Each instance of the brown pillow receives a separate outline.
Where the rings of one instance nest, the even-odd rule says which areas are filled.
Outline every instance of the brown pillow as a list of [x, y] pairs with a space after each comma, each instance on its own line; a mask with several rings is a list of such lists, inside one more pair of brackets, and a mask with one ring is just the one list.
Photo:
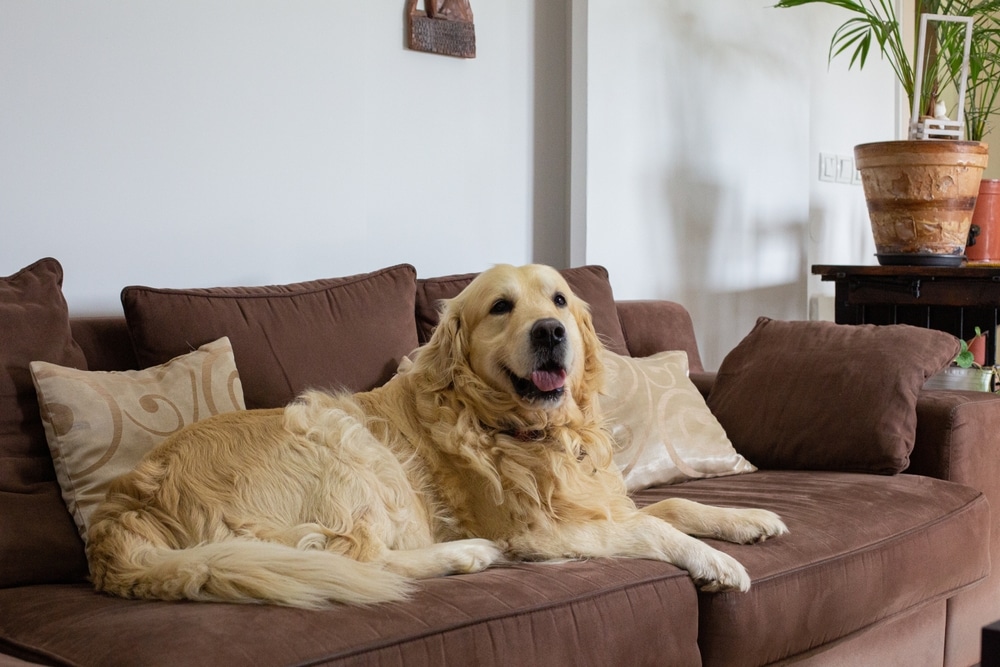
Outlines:
[[83, 369], [87, 367], [82, 351], [71, 337], [67, 305], [61, 291], [63, 271], [55, 259], [45, 258], [11, 276], [0, 278], [0, 429], [0, 587], [78, 580], [86, 576], [87, 567], [82, 544], [62, 499], [47, 444], [29, 368], [30, 362], [37, 360]]
[[[607, 270], [602, 266], [590, 265], [581, 267], [559, 270], [575, 294], [588, 303], [596, 331], [606, 348], [618, 354], [628, 355], [627, 348]], [[476, 273], [463, 274], [417, 280], [416, 307], [417, 326], [421, 342], [427, 342], [439, 320], [439, 304], [441, 300], [452, 298], [459, 293], [476, 277]]]
[[763, 469], [816, 469], [894, 474], [907, 468], [915, 437], [917, 396], [926, 379], [951, 362], [959, 350], [959, 340], [947, 333], [905, 325], [839, 325], [828, 322], [783, 322], [761, 317], [752, 331], [724, 359], [707, 402], [738, 451]]
[[226, 335], [230, 340], [242, 383], [247, 408], [282, 407], [307, 388], [359, 391], [370, 389], [387, 381], [404, 355], [418, 346], [414, 318], [415, 269], [409, 265], [398, 265], [370, 273], [280, 286], [244, 287], [176, 290], [134, 286], [123, 289], [122, 303], [140, 366], [158, 365]]

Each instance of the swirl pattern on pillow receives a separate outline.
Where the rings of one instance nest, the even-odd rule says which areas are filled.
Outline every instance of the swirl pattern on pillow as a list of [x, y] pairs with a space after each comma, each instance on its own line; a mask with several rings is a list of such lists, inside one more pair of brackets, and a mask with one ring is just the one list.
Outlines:
[[708, 408], [702, 395], [688, 377], [688, 359], [685, 351], [668, 351], [644, 358], [632, 358], [605, 351], [606, 389], [599, 401], [615, 441], [615, 462], [621, 468], [629, 492], [659, 484], [670, 484], [692, 479], [754, 472], [756, 468], [735, 450], [722, 427]]
[[132, 470], [144, 455], [172, 434], [189, 424], [216, 414], [244, 409], [243, 392], [229, 340], [224, 337], [161, 365], [138, 371], [84, 371], [39, 361], [31, 362], [30, 367], [39, 400], [43, 425], [64, 500], [85, 542], [91, 514], [103, 499], [112, 480]]

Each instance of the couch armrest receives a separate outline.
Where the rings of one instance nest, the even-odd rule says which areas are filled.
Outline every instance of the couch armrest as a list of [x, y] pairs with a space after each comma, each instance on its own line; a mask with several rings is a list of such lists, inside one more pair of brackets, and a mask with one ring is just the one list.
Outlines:
[[[996, 529], [1000, 501], [1000, 397], [989, 393], [935, 390], [924, 390], [919, 396], [917, 406], [917, 430], [916, 441], [906, 473], [935, 477], [967, 485], [980, 491], [989, 503], [993, 516], [989, 539], [991, 562], [1000, 562], [1000, 530]], [[960, 652], [960, 647], [979, 640], [979, 628], [997, 619], [1000, 594], [1000, 575], [995, 568], [989, 578], [972, 589], [960, 593], [948, 601], [946, 645], [954, 646], [950, 653]]]
[[924, 390], [919, 396], [917, 404], [917, 427], [916, 440], [907, 473], [923, 475], [957, 482], [980, 489], [989, 496], [993, 486], [1000, 487], [1000, 397], [989, 393], [937, 390]]
[[688, 355], [689, 366], [692, 372], [700, 372], [704, 370], [699, 353], [692, 320], [687, 310], [679, 304], [664, 300], [621, 300], [616, 302], [618, 314], [625, 338], [629, 354], [634, 357], [643, 357], [669, 350], [685, 350]]

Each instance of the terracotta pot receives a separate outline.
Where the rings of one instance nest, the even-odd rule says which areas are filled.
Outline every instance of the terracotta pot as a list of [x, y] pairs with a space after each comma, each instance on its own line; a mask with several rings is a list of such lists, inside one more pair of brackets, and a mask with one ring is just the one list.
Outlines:
[[970, 263], [1000, 263], [1000, 179], [982, 179], [974, 213], [972, 223], [978, 230], [974, 238], [974, 243], [966, 247], [966, 255]]
[[962, 263], [978, 191], [988, 157], [986, 144], [981, 142], [918, 140], [870, 143], [855, 146], [855, 162], [861, 174], [879, 263], [886, 264], [958, 265]]
[[981, 366], [985, 365], [986, 361], [986, 341], [988, 333], [983, 335], [974, 337], [974, 338], [967, 342], [968, 347], [973, 356], [975, 363]]

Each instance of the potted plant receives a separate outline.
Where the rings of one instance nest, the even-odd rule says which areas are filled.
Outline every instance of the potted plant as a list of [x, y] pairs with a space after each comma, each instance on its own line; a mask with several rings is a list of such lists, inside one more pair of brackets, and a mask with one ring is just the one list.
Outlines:
[[[879, 263], [884, 264], [919, 264], [953, 266], [962, 264], [974, 207], [987, 157], [987, 146], [980, 141], [966, 141], [950, 138], [951, 129], [936, 134], [928, 128], [951, 128], [940, 103], [950, 83], [966, 81], [965, 93], [972, 68], [966, 63], [964, 42], [986, 44], [982, 37], [985, 23], [976, 23], [977, 17], [990, 15], [1000, 7], [1000, 0], [922, 0], [919, 5], [922, 11], [972, 19], [971, 37], [947, 23], [934, 23], [917, 49], [925, 51], [924, 66], [918, 70], [916, 53], [911, 60], [905, 48], [892, 0], [780, 0], [775, 7], [788, 8], [819, 3], [840, 7], [855, 14], [835, 31], [830, 44], [829, 59], [850, 53], [850, 66], [863, 67], [874, 45], [889, 62], [917, 117], [912, 119], [925, 138], [864, 144], [855, 147], [856, 164], [862, 177]], [[954, 57], [959, 53], [964, 54], [957, 75]], [[966, 104], [962, 95], [958, 115]]]
[[923, 388], [928, 389], [954, 389], [987, 392], [994, 392], [994, 379], [996, 375], [996, 367], [984, 368], [981, 364], [982, 355], [977, 361], [976, 349], [985, 350], [985, 335], [979, 327], [975, 327], [975, 336], [968, 341], [960, 340], [960, 351], [951, 365], [928, 379]]
[[[1000, 110], [1000, 20], [995, 13], [977, 15], [973, 42], [971, 48], [966, 99], [966, 137], [971, 140], [984, 141], [991, 129], [990, 118]], [[1000, 179], [982, 179], [972, 221], [972, 229], [966, 253], [969, 262], [975, 264], [995, 264], [1000, 262]], [[954, 61], [952, 56], [952, 74]]]

